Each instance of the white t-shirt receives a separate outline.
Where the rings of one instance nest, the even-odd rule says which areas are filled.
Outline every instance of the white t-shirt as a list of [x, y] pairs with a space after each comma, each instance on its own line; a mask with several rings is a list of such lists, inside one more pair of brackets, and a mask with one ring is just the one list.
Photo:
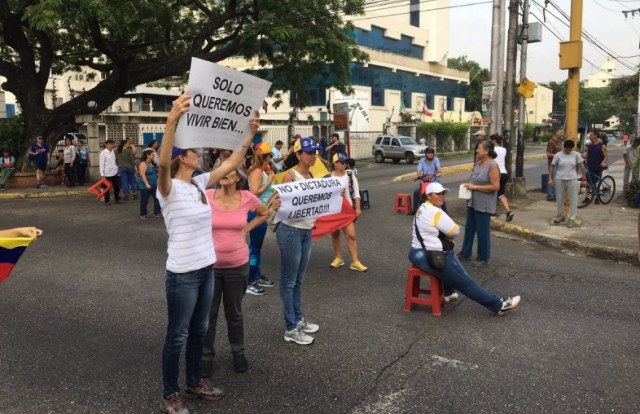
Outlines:
[[[349, 173], [348, 173], [341, 177], [339, 177], [334, 173], [330, 174], [335, 177], [340, 178], [344, 183], [346, 197], [345, 197], [348, 202], [352, 207], [354, 204], [354, 200], [352, 200], [349, 187]], [[353, 183], [353, 194], [355, 198], [361, 198], [359, 192], [359, 184], [357, 179], [355, 175], [351, 172], [351, 176]]]
[[209, 180], [210, 172], [196, 176], [192, 179], [195, 185], [176, 178], [172, 179], [171, 191], [166, 198], [162, 197], [158, 189], [157, 197], [161, 206], [165, 224], [169, 236], [168, 243], [168, 256], [166, 266], [167, 270], [176, 273], [184, 273], [200, 269], [215, 263], [216, 259], [212, 233], [212, 215], [211, 208], [206, 197], [204, 197], [206, 203], [202, 203], [202, 196]]
[[574, 151], [568, 154], [562, 151], [555, 154], [551, 164], [554, 165], [554, 169], [557, 170], [556, 179], [565, 180], [570, 180], [577, 179], [581, 176], [578, 173], [578, 165], [584, 162], [583, 158], [578, 152]]
[[[423, 240], [425, 246], [427, 250], [439, 251], [443, 251], [442, 243], [438, 237], [440, 231], [449, 237], [453, 237], [459, 234], [460, 230], [459, 226], [443, 211], [428, 201], [421, 205], [416, 213], [415, 217], [418, 229]], [[412, 248], [423, 248], [419, 240], [416, 235], [415, 226], [412, 226]]]
[[507, 174], [506, 166], [505, 161], [507, 150], [505, 149], [507, 148], [495, 146], [494, 149], [497, 155], [497, 156], [495, 160], [499, 167], [500, 173], [503, 174]]

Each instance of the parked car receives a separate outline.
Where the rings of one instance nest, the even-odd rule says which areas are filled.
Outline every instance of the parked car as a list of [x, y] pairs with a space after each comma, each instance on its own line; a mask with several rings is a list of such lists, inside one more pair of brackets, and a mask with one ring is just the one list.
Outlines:
[[395, 163], [405, 160], [407, 164], [411, 164], [417, 159], [424, 158], [427, 146], [418, 144], [413, 138], [407, 136], [389, 135], [380, 135], [372, 147], [372, 153], [376, 162], [381, 163], [386, 159], [390, 159]]

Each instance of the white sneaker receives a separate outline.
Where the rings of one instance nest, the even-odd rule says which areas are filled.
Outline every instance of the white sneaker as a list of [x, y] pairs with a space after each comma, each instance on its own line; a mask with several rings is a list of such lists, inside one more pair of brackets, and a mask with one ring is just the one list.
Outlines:
[[298, 325], [293, 330], [289, 331], [285, 331], [284, 338], [285, 342], [293, 342], [302, 345], [308, 345], [315, 341], [313, 337], [308, 335], [302, 331], [298, 329]]
[[451, 301], [457, 300], [459, 298], [459, 294], [457, 292], [453, 292], [452, 294], [445, 296], [444, 297], [445, 303], [447, 303]]
[[317, 332], [320, 328], [318, 324], [312, 323], [307, 321], [303, 318], [297, 325], [296, 328], [300, 330], [305, 333], [313, 333]]

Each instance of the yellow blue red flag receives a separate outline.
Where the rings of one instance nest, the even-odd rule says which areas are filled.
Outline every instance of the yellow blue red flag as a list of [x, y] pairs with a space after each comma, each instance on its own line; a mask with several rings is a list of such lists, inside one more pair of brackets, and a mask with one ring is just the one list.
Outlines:
[[15, 265], [21, 256], [33, 239], [31, 238], [0, 238], [0, 283], [9, 277]]

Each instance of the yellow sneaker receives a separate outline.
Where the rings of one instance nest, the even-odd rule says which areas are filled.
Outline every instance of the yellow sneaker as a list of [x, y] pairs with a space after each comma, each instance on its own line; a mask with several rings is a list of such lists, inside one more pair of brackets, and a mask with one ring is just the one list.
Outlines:
[[356, 261], [358, 262], [353, 262], [350, 267], [351, 270], [354, 270], [362, 272], [366, 272], [368, 269], [367, 267], [363, 265], [360, 261]]
[[345, 264], [343, 259], [338, 257], [337, 257], [331, 262], [330, 267], [335, 268], [337, 268], [344, 265]]

